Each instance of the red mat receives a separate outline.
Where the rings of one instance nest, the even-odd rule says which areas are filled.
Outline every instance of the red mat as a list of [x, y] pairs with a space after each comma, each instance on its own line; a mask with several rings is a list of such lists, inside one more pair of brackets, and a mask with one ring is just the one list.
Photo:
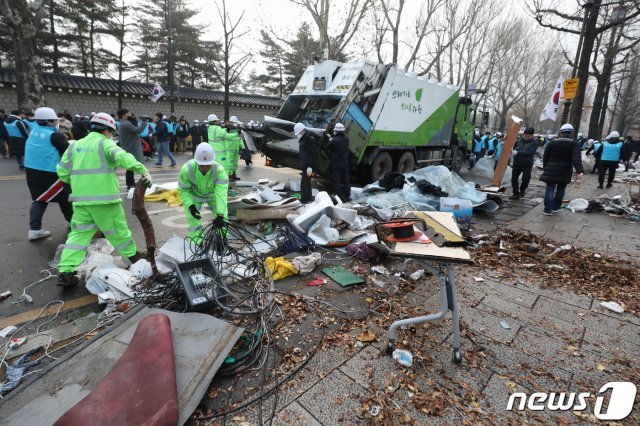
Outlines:
[[92, 392], [63, 415], [54, 425], [68, 425], [177, 425], [179, 418], [175, 366], [170, 320], [165, 314], [151, 314], [141, 320], [127, 349], [109, 373]]

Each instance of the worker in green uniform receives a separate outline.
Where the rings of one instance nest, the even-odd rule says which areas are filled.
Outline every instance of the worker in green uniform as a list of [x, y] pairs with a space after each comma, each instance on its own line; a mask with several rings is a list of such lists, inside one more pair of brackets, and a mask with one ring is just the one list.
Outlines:
[[71, 185], [71, 194], [69, 200], [73, 202], [73, 214], [70, 225], [71, 229], [65, 244], [58, 267], [59, 272], [58, 286], [69, 287], [79, 284], [75, 269], [84, 261], [87, 249], [96, 230], [100, 231], [121, 255], [127, 258], [133, 263], [142, 258], [142, 253], [137, 252], [135, 242], [132, 238], [121, 203], [119, 184], [115, 171], [118, 166], [142, 175], [142, 181], [150, 188], [151, 178], [147, 169], [130, 154], [118, 147], [111, 138], [111, 133], [116, 131], [115, 119], [106, 113], [99, 113], [92, 116], [90, 133], [70, 146], [63, 155], [57, 167], [57, 173], [61, 181]]
[[244, 146], [244, 142], [242, 138], [241, 131], [242, 122], [235, 116], [231, 116], [229, 120], [226, 124], [225, 145], [227, 164], [226, 169], [229, 176], [229, 180], [234, 181], [240, 180], [236, 173], [240, 156], [240, 152]]
[[216, 158], [216, 162], [226, 168], [227, 164], [225, 141], [225, 136], [226, 134], [225, 129], [220, 126], [220, 121], [216, 114], [210, 114], [207, 120], [209, 124], [207, 131], [207, 136], [208, 142], [212, 148]]
[[182, 167], [179, 175], [178, 188], [179, 194], [183, 204], [189, 228], [188, 237], [200, 245], [202, 241], [201, 205], [205, 203], [209, 205], [214, 214], [214, 220], [221, 228], [228, 215], [227, 199], [229, 179], [224, 167], [215, 161], [216, 157], [215, 153], [209, 144], [203, 143], [197, 146], [194, 159], [187, 161]]

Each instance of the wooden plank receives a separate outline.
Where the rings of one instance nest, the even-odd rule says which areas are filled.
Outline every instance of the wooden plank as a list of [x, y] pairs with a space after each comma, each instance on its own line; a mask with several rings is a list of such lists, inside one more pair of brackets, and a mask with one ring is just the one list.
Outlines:
[[523, 120], [515, 116], [511, 116], [512, 122], [507, 132], [499, 160], [495, 170], [492, 182], [493, 186], [501, 187], [511, 153], [516, 141], [519, 131], [522, 126]]
[[[36, 310], [29, 311], [6, 318], [0, 320], [0, 329], [4, 328], [11, 325], [17, 326], [24, 323], [34, 320], [38, 315], [42, 309], [34, 309]], [[89, 295], [68, 301], [66, 301], [60, 310], [60, 313], [80, 308], [92, 304], [97, 303], [98, 299], [96, 295]], [[49, 307], [43, 311], [41, 318], [55, 314], [60, 306], [56, 304]]]
[[464, 249], [460, 247], [439, 247], [434, 244], [395, 243], [394, 251], [401, 254], [408, 254], [420, 256], [425, 256], [441, 258], [446, 262], [446, 259], [461, 260], [470, 260], [471, 258], [469, 253]]
[[140, 320], [151, 313], [161, 313], [170, 317], [176, 369], [177, 392], [179, 396], [180, 425], [185, 423], [203, 398], [213, 377], [244, 330], [209, 315], [194, 313], [178, 313], [144, 307], [135, 311], [123, 321], [115, 324], [104, 333], [91, 340], [84, 346], [68, 355], [57, 363], [44, 368], [43, 372], [28, 377], [24, 383], [7, 395], [0, 406], [0, 424], [51, 424], [92, 391], [108, 373], [126, 350]]

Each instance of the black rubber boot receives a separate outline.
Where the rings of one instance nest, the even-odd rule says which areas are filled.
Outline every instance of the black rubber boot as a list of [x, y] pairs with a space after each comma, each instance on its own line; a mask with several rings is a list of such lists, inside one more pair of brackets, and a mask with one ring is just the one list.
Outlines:
[[62, 272], [64, 273], [59, 273], [58, 278], [57, 286], [63, 287], [67, 288], [74, 287], [79, 283], [79, 279], [76, 275], [76, 272]]
[[133, 256], [127, 258], [133, 264], [137, 262], [138, 260], [142, 259], [146, 259], [146, 252], [141, 252], [137, 251]]

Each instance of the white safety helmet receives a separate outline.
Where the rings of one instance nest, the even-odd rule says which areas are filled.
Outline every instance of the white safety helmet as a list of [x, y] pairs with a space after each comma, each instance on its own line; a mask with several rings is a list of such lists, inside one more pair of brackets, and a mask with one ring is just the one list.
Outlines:
[[577, 136], [579, 137], [583, 137], [583, 133], [578, 133]]
[[474, 132], [475, 136], [480, 136], [480, 131], [477, 130]]
[[594, 140], [592, 139], [588, 139], [587, 144], [588, 145], [590, 145], [594, 143]]
[[499, 131], [499, 132], [496, 133], [497, 138], [498, 137], [502, 137], [503, 135], [503, 133]]
[[294, 126], [294, 132], [295, 136], [299, 136], [306, 128], [304, 125], [304, 124], [297, 122]]
[[345, 130], [345, 126], [341, 123], [337, 123], [334, 127], [334, 131], [337, 132], [344, 132]]
[[199, 123], [199, 120], [195, 119], [194, 121], [194, 125], [196, 123]]
[[114, 118], [109, 115], [109, 114], [100, 112], [102, 113], [100, 113], [94, 114], [89, 123], [93, 123], [102, 125], [107, 127], [113, 130], [117, 130], [116, 125]]
[[570, 133], [574, 131], [574, 127], [570, 123], [566, 123], [561, 126], [560, 131], [562, 133]]
[[212, 165], [215, 160], [215, 153], [212, 148], [208, 143], [201, 143], [196, 147], [195, 156], [195, 160], [198, 165]]
[[233, 123], [238, 123], [241, 121], [237, 118], [238, 117], [234, 115], [229, 118], [229, 121]]
[[619, 139], [620, 137], [620, 135], [618, 131], [612, 131], [607, 137], [607, 139]]
[[53, 120], [58, 120], [57, 114], [55, 112], [52, 108], [46, 107], [40, 107], [35, 110], [34, 115], [34, 119], [37, 120], [46, 120], [44, 121]]
[[219, 119], [216, 114], [210, 114], [207, 119], [208, 122], [219, 121]]

